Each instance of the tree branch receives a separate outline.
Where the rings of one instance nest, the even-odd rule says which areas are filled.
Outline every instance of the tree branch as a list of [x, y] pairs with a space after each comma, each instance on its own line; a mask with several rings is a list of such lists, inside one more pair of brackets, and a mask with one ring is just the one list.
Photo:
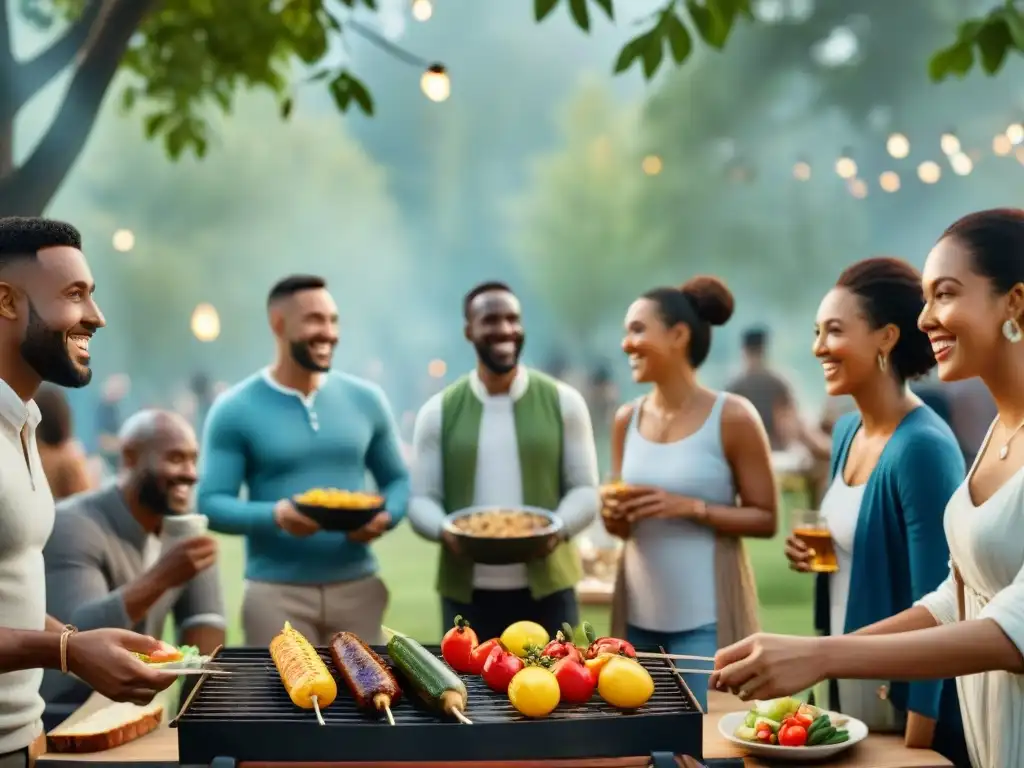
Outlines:
[[89, 0], [79, 18], [73, 22], [60, 38], [49, 47], [33, 59], [16, 66], [13, 85], [12, 115], [16, 113], [40, 90], [84, 52], [84, 47], [104, 5], [103, 0]]
[[100, 11], [87, 37], [80, 60], [63, 101], [52, 123], [28, 159], [16, 170], [0, 181], [0, 215], [39, 215], [50, 202], [81, 152], [99, 113], [105, 95], [131, 38], [158, 0], [103, 0]]

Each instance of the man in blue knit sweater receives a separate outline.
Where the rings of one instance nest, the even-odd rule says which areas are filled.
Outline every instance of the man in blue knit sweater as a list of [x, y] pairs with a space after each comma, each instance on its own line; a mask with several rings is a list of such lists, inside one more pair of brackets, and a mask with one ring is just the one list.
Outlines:
[[[198, 487], [198, 504], [213, 530], [247, 537], [243, 623], [247, 646], [266, 646], [287, 620], [314, 644], [325, 645], [336, 631], [350, 630], [370, 643], [381, 642], [380, 628], [389, 593], [377, 574], [378, 564], [369, 544], [404, 518], [410, 486], [392, 413], [383, 392], [375, 384], [329, 369], [338, 339], [338, 310], [321, 277], [297, 275], [285, 278], [273, 287], [268, 298], [269, 320], [276, 339], [276, 362], [225, 392], [212, 407], [205, 423]], [[360, 530], [350, 533], [321, 531], [315, 522], [297, 512], [289, 499], [316, 486], [363, 490], [368, 471], [386, 500], [386, 509]], [[243, 483], [247, 490], [246, 499], [238, 498]]]

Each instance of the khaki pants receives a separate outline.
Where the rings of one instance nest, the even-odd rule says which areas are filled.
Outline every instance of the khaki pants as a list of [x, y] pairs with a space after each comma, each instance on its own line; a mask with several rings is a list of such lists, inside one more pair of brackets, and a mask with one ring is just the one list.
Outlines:
[[287, 621], [314, 645], [327, 645], [334, 634], [340, 631], [352, 631], [369, 644], [383, 643], [381, 625], [390, 594], [380, 577], [372, 576], [360, 580], [322, 585], [280, 584], [256, 581], [245, 581], [242, 615], [246, 646], [267, 647]]

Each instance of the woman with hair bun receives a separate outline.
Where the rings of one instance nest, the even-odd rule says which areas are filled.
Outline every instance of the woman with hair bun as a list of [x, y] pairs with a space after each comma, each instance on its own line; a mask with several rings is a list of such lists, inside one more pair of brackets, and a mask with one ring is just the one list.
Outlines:
[[[734, 300], [726, 285], [714, 277], [695, 277], [680, 288], [655, 288], [636, 300], [627, 310], [623, 346], [635, 381], [652, 384], [649, 394], [618, 409], [612, 432], [612, 471], [627, 488], [605, 487], [603, 519], [609, 532], [626, 540], [613, 610], [613, 631], [638, 646], [661, 646], [671, 653], [712, 656], [721, 643], [732, 642], [758, 629], [756, 587], [740, 536], [771, 537], [776, 532], [777, 495], [767, 434], [753, 406], [744, 398], [708, 389], [699, 383], [697, 372], [709, 353], [712, 326], [724, 324], [733, 313]], [[707, 677], [688, 675], [686, 682], [706, 710]]]
[[798, 692], [825, 678], [925, 680], [956, 677], [971, 768], [1005, 768], [1024, 765], [1024, 436], [1024, 249], [1024, 209], [997, 209], [970, 214], [949, 227], [927, 257], [922, 280], [926, 302], [918, 326], [928, 334], [943, 382], [979, 377], [991, 393], [999, 412], [964, 482], [956, 490], [945, 508], [944, 529], [951, 556], [949, 574], [939, 587], [905, 611], [849, 635], [815, 638], [755, 635], [719, 652], [712, 681], [715, 686], [738, 690], [744, 698], [766, 698]]
[[[918, 328], [918, 317], [925, 305], [920, 273], [907, 262], [891, 258], [870, 258], [848, 267], [823, 299], [817, 313], [813, 351], [823, 368], [827, 393], [831, 396], [851, 395], [858, 409], [839, 418], [832, 435], [831, 483], [821, 503], [821, 513], [831, 532], [839, 571], [817, 576], [815, 624], [822, 635], [845, 635], [899, 613], [936, 588], [947, 575], [949, 554], [942, 526], [942, 511], [966, 472], [955, 435], [941, 417], [908, 390], [908, 381], [927, 374], [937, 364], [927, 335]], [[966, 755], [954, 682], [938, 680], [907, 683], [884, 680], [830, 680], [829, 707], [866, 722], [872, 731], [903, 733], [908, 747], [934, 748], [958, 764], [965, 764]], [[793, 569], [808, 572], [812, 555], [803, 541], [790, 534], [784, 551]]]

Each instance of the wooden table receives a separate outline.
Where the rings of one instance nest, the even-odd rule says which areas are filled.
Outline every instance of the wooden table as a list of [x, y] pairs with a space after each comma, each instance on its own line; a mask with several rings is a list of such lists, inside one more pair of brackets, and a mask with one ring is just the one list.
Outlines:
[[[167, 710], [160, 728], [136, 741], [104, 752], [78, 755], [47, 753], [37, 759], [38, 768], [84, 768], [88, 765], [123, 766], [127, 768], [168, 768], [178, 765], [177, 733], [167, 726]], [[910, 750], [903, 746], [901, 737], [889, 735], [873, 735], [835, 759], [824, 764], [832, 768], [950, 768], [950, 762], [930, 750]], [[718, 733], [718, 720], [727, 712], [747, 709], [747, 705], [730, 695], [711, 690], [709, 694], [709, 715], [705, 717], [703, 739], [705, 759], [744, 757], [744, 751], [727, 741]], [[460, 768], [535, 768], [647, 768], [647, 757], [597, 760], [500, 763], [496, 762], [460, 763]], [[72, 723], [111, 702], [95, 694], [66, 723]], [[769, 764], [747, 756], [744, 762], [745, 768], [769, 768]], [[372, 768], [411, 768], [409, 763], [374, 763]], [[451, 764], [415, 763], [416, 768], [452, 768]], [[344, 763], [345, 768], [355, 768], [358, 764]], [[258, 764], [246, 763], [252, 768]]]

